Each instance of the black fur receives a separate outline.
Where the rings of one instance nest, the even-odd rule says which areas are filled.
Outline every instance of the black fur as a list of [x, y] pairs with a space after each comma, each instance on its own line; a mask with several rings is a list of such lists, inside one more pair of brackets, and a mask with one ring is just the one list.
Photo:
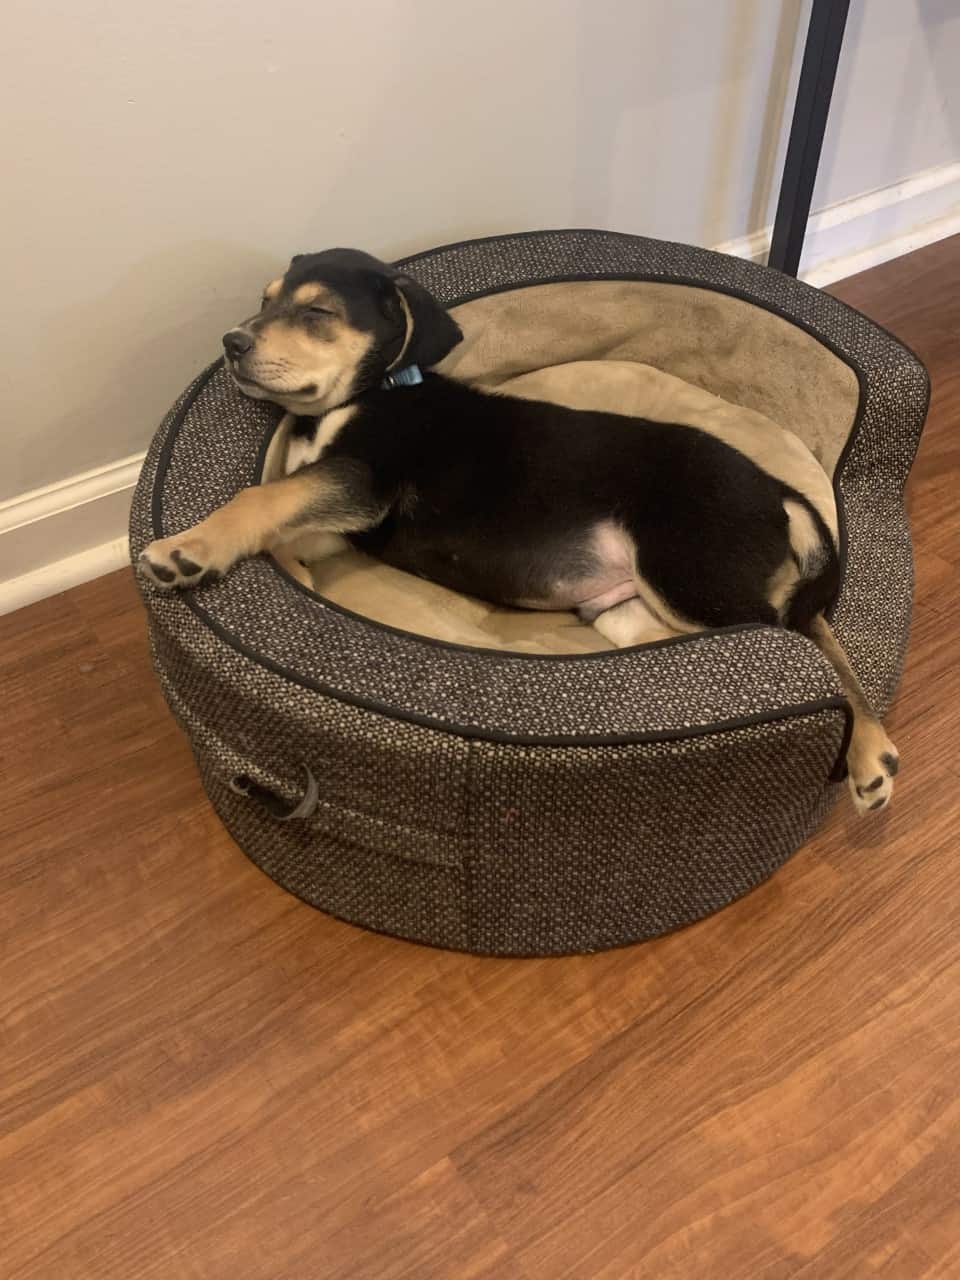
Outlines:
[[[557, 582], [586, 576], [592, 568], [591, 532], [600, 522], [616, 521], [636, 542], [638, 569], [680, 615], [709, 626], [778, 621], [763, 588], [790, 551], [784, 497], [804, 500], [733, 448], [698, 429], [485, 394], [438, 375], [429, 373], [421, 386], [369, 392], [315, 465], [322, 469], [349, 459], [366, 464], [373, 503], [389, 512], [375, 528], [350, 536], [353, 543], [391, 564], [457, 590], [504, 604], [549, 597]], [[818, 598], [830, 592], [833, 553], [808, 593]], [[805, 618], [808, 600], [794, 597], [791, 617]]]
[[393, 283], [406, 302], [412, 321], [412, 332], [409, 342], [403, 352], [402, 361], [404, 365], [416, 364], [425, 369], [438, 364], [462, 339], [462, 333], [449, 313], [441, 307], [425, 288], [407, 276], [399, 275], [394, 278]]

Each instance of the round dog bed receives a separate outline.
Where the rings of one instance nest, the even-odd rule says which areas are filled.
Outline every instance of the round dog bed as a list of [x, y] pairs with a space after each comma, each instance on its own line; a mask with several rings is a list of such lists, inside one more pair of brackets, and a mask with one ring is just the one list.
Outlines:
[[[435, 945], [493, 954], [551, 954], [597, 950], [654, 936], [718, 909], [768, 877], [815, 830], [837, 792], [850, 714], [833, 669], [811, 643], [795, 633], [755, 624], [615, 651], [575, 618], [492, 609], [343, 550], [310, 564], [315, 590], [306, 589], [266, 556], [241, 563], [218, 583], [170, 595], [141, 582], [155, 667], [171, 709], [190, 738], [209, 799], [242, 849], [278, 883], [312, 904], [356, 924]], [[929, 382], [920, 362], [895, 339], [846, 305], [775, 271], [692, 247], [603, 232], [538, 232], [469, 242], [420, 254], [401, 265], [453, 311], [466, 337], [440, 370], [510, 392], [677, 421], [748, 422], [757, 439], [769, 421], [793, 431], [833, 478], [844, 565], [832, 624], [877, 711], [887, 709], [899, 677], [909, 626], [913, 565], [901, 494], [925, 418]], [[149, 541], [191, 525], [278, 466], [286, 442], [276, 433], [280, 410], [243, 398], [219, 362], [203, 372], [166, 415], [147, 456], [130, 516], [133, 559]]]

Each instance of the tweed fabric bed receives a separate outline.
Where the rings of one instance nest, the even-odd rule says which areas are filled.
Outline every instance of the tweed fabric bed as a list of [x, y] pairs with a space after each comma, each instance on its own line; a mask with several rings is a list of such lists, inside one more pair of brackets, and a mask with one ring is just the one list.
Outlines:
[[[453, 647], [377, 626], [292, 585], [264, 558], [242, 564], [220, 584], [171, 596], [143, 584], [157, 671], [173, 709], [191, 738], [205, 785], [220, 816], [249, 855], [282, 885], [337, 916], [420, 941], [498, 954], [546, 954], [597, 949], [654, 935], [712, 911], [767, 877], [816, 828], [836, 789], [828, 780], [842, 748], [847, 715], [833, 671], [806, 640], [771, 628], [742, 628], [611, 654], [537, 657]], [[909, 537], [900, 498], [925, 415], [928, 381], [920, 363], [893, 338], [839, 302], [774, 272], [698, 249], [601, 232], [545, 232], [454, 246], [409, 260], [406, 268], [450, 306], [499, 288], [581, 279], [648, 278], [718, 288], [791, 317], [856, 371], [861, 395], [858, 426], [837, 471], [837, 489], [846, 531], [846, 568], [834, 624], [871, 696], [882, 710], [892, 697], [906, 645], [912, 577]], [[150, 538], [191, 525], [256, 477], [263, 443], [278, 413], [241, 397], [216, 367], [186, 392], [161, 426], [145, 463], [131, 518], [131, 551], [135, 557]], [[228, 784], [241, 773], [294, 804], [302, 793], [305, 765], [320, 782], [320, 802], [312, 817], [281, 823]]]
[[[662, 740], [606, 745], [529, 745], [473, 739], [383, 715], [304, 689], [263, 668], [252, 681], [244, 660], [191, 614], [171, 637], [154, 618], [150, 624], [154, 658], [167, 699], [193, 746], [204, 783], [222, 819], [254, 862], [293, 893], [347, 920], [424, 942], [492, 954], [545, 954], [591, 951], [651, 936], [724, 905], [767, 877], [818, 824], [834, 790], [823, 785], [842, 747], [846, 717], [839, 706], [799, 713], [775, 721]], [[310, 818], [283, 824], [228, 785], [240, 773], [294, 804], [301, 792], [304, 763], [320, 781], [321, 801]]]

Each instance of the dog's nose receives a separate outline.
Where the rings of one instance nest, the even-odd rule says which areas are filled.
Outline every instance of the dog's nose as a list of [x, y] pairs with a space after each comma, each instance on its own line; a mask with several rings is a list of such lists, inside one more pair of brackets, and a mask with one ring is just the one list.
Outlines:
[[223, 335], [222, 341], [227, 355], [233, 359], [238, 359], [253, 347], [254, 341], [250, 335], [241, 329], [234, 329]]

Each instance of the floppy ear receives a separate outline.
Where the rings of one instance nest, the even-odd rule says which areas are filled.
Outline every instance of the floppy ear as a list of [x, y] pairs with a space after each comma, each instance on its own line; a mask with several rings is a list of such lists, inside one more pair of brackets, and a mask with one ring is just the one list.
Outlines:
[[408, 317], [409, 329], [406, 344], [399, 362], [403, 365], [415, 364], [427, 368], [439, 363], [463, 338], [461, 330], [447, 311], [424, 287], [405, 275], [397, 275], [393, 281]]

